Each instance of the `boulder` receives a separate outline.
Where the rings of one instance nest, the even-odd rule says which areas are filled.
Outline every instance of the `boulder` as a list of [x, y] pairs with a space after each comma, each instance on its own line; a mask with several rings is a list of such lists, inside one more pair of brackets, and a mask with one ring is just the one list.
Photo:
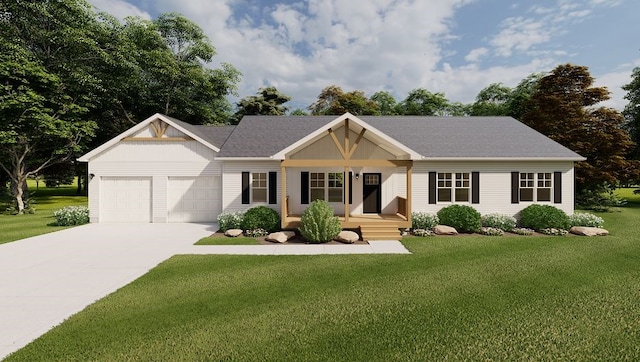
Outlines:
[[333, 239], [335, 240], [344, 243], [350, 244], [354, 243], [359, 240], [359, 235], [355, 232], [351, 231], [343, 230]]
[[285, 234], [287, 236], [287, 240], [289, 240], [295, 237], [296, 235], [297, 234], [293, 231], [281, 231], [281, 233]]
[[594, 227], [587, 227], [575, 226], [570, 228], [570, 233], [577, 235], [586, 236], [604, 236], [609, 235], [609, 232], [605, 229]]
[[288, 240], [288, 236], [283, 232], [274, 232], [276, 233], [271, 233], [267, 236], [265, 240], [268, 241], [278, 243], [284, 243]]
[[243, 233], [243, 231], [239, 229], [229, 229], [223, 234], [226, 236], [232, 237], [236, 237], [242, 235]]
[[433, 229], [434, 233], [438, 235], [457, 235], [458, 233], [456, 229], [452, 227], [444, 225], [436, 225]]

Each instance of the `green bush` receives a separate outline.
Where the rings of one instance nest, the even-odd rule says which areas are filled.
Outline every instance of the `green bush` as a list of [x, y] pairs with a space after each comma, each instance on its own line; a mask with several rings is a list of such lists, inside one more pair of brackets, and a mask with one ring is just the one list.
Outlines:
[[533, 229], [537, 231], [554, 228], [557, 229], [568, 229], [570, 226], [569, 219], [565, 212], [555, 207], [550, 205], [533, 204], [520, 211], [519, 216], [519, 222], [520, 226]]
[[441, 224], [453, 227], [458, 231], [467, 233], [480, 231], [481, 227], [481, 214], [471, 206], [454, 204], [441, 209], [437, 215]]
[[248, 230], [263, 229], [269, 232], [273, 232], [280, 229], [280, 215], [274, 210], [265, 206], [259, 206], [248, 209], [245, 213], [241, 224], [241, 228], [246, 231]]
[[244, 216], [244, 212], [224, 212], [218, 215], [217, 220], [219, 227], [222, 232], [226, 232], [227, 230], [234, 229], [241, 229]]
[[575, 226], [596, 227], [602, 227], [604, 223], [603, 219], [593, 214], [589, 213], [575, 213], [569, 216], [569, 220], [570, 226]]
[[415, 229], [420, 229], [429, 230], [438, 225], [439, 221], [437, 214], [426, 212], [412, 212], [412, 229], [417, 230]]
[[481, 223], [483, 227], [496, 228], [508, 232], [512, 231], [516, 226], [516, 219], [512, 216], [506, 214], [492, 213], [481, 216]]
[[300, 234], [308, 241], [312, 243], [322, 243], [330, 241], [339, 234], [341, 230], [341, 226], [338, 218], [334, 216], [334, 212], [329, 203], [323, 200], [314, 200], [308, 208], [306, 208], [301, 217]]
[[89, 222], [89, 209], [84, 206], [70, 206], [54, 211], [53, 215], [56, 220], [56, 224], [60, 226], [65, 226], [80, 225], [85, 224]]

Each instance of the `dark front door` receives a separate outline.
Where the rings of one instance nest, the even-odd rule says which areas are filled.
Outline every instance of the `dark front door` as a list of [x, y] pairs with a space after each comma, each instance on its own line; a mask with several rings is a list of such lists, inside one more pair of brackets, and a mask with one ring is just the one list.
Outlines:
[[381, 213], [381, 173], [363, 173], [363, 213]]

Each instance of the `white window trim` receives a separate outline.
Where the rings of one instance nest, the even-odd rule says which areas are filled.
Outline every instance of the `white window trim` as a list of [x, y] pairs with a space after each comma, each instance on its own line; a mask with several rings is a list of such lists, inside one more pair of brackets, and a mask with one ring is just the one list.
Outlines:
[[[541, 171], [534, 172], [530, 171], [519, 171], [518, 188], [518, 201], [522, 203], [553, 203], [554, 193], [554, 177], [553, 172]], [[522, 187], [522, 174], [533, 174], [533, 187]], [[521, 189], [531, 189], [533, 194], [532, 201], [526, 200], [522, 200], [521, 195]], [[549, 189], [549, 200], [538, 200], [538, 189]], [[539, 181], [548, 181], [551, 187], [539, 187], [538, 185]], [[540, 179], [539, 176], [540, 174], [549, 175], [549, 179]]]
[[[456, 171], [452, 172], [446, 171], [448, 172], [436, 172], [436, 204], [470, 204], [471, 202], [472, 185], [471, 182], [471, 172], [467, 171]], [[466, 201], [455, 201], [455, 193], [457, 189], [468, 189], [468, 197]], [[451, 176], [450, 181], [452, 186], [446, 187], [440, 187], [439, 182], [441, 181], [440, 176], [442, 174], [450, 174]], [[458, 174], [465, 175], [466, 173], [467, 177], [468, 187], [456, 187], [457, 176]], [[440, 201], [440, 189], [449, 189], [451, 198], [450, 201]], [[464, 175], [460, 181], [464, 183]]]
[[[251, 176], [250, 183], [250, 203], [252, 204], [263, 205], [268, 204], [269, 192], [269, 179], [268, 172], [251, 172], [250, 175]], [[260, 187], [256, 187], [253, 185], [254, 177], [255, 174], [264, 174], [265, 176], [265, 184], [266, 186], [264, 188]], [[257, 189], [256, 188], [265, 190], [265, 201], [255, 201], [254, 198], [254, 189]]]
[[[312, 187], [312, 181], [311, 174], [323, 174], [323, 184], [324, 182], [323, 190], [324, 200], [332, 204], [344, 204], [345, 199], [344, 190], [344, 176], [343, 178], [341, 187], [329, 187], [329, 174], [343, 174], [343, 172], [329, 171], [310, 172], [309, 179], [309, 199], [311, 203], [315, 200], [312, 197], [312, 190], [317, 189], [322, 189], [319, 187]], [[341, 201], [329, 201], [329, 189], [341, 189]]]

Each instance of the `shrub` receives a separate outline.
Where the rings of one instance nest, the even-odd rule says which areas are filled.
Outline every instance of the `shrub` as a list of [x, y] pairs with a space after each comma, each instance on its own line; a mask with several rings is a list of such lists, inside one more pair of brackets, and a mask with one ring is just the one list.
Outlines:
[[534, 230], [527, 228], [522, 228], [516, 227], [510, 232], [512, 232], [519, 235], [533, 235]]
[[219, 227], [222, 232], [226, 232], [227, 230], [234, 229], [241, 229], [244, 216], [244, 212], [224, 212], [218, 215], [217, 220]]
[[494, 213], [486, 214], [487, 215], [482, 216], [481, 221], [482, 226], [485, 227], [496, 228], [505, 231], [509, 232], [513, 230], [516, 226], [516, 219], [510, 215]]
[[480, 230], [481, 226], [481, 214], [471, 206], [454, 204], [446, 207], [440, 210], [437, 215], [441, 224], [453, 227], [460, 232], [475, 232]]
[[341, 226], [338, 218], [334, 216], [334, 212], [329, 203], [323, 200], [314, 200], [308, 208], [306, 208], [301, 217], [300, 232], [305, 239], [312, 243], [322, 243], [330, 241], [339, 234], [341, 230]]
[[504, 235], [504, 231], [502, 229], [494, 227], [482, 227], [480, 231], [481, 234], [489, 236], [502, 236]]
[[269, 234], [269, 232], [264, 229], [260, 228], [255, 228], [257, 229], [250, 229], [245, 231], [247, 232], [244, 233], [246, 237], [250, 237], [252, 238], [265, 236]]
[[280, 227], [280, 215], [274, 210], [265, 206], [258, 206], [247, 210], [244, 215], [241, 225], [243, 230], [263, 229], [269, 232], [277, 231]]
[[422, 229], [429, 230], [438, 225], [439, 221], [437, 214], [426, 212], [412, 212], [412, 229]]
[[421, 237], [435, 236], [435, 234], [432, 230], [428, 229], [413, 229], [412, 233], [414, 236]]
[[586, 189], [581, 191], [576, 194], [576, 204], [585, 209], [589, 209], [597, 211], [609, 211], [610, 208], [624, 206], [627, 202], [626, 200], [621, 198], [615, 194], [615, 187], [608, 184], [604, 184], [591, 189]]
[[593, 214], [589, 213], [575, 213], [569, 216], [569, 220], [570, 226], [575, 226], [596, 227], [602, 227], [604, 223], [603, 219]]
[[65, 226], [80, 225], [85, 224], [89, 222], [89, 208], [82, 206], [70, 206], [54, 211], [53, 215], [56, 220], [56, 224], [60, 226]]
[[550, 205], [532, 204], [521, 211], [519, 215], [520, 217], [520, 226], [530, 228], [539, 231], [543, 229], [555, 228], [560, 229], [569, 229], [569, 219], [565, 212], [555, 207]]

